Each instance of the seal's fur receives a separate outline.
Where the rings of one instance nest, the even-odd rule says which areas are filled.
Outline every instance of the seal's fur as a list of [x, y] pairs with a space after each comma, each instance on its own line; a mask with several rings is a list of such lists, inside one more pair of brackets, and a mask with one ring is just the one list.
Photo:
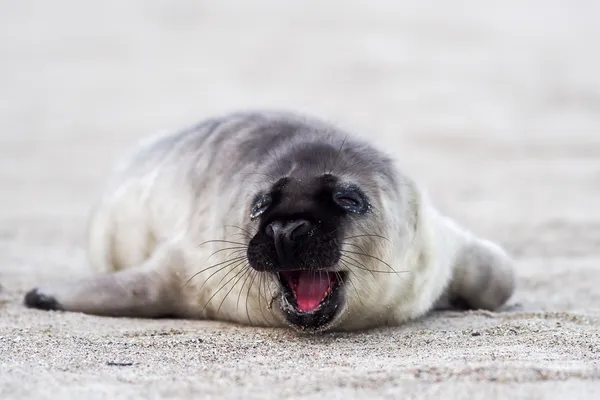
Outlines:
[[[91, 220], [89, 252], [92, 265], [101, 273], [96, 277], [55, 287], [35, 289], [26, 295], [25, 304], [31, 307], [77, 311], [101, 315], [153, 317], [166, 316], [225, 320], [247, 324], [273, 326], [290, 325], [300, 330], [355, 329], [402, 322], [420, 316], [435, 307], [458, 305], [493, 310], [505, 303], [514, 290], [513, 262], [498, 245], [476, 237], [437, 212], [420, 188], [399, 170], [391, 158], [368, 143], [319, 120], [288, 113], [270, 112], [247, 112], [210, 119], [182, 132], [160, 136], [140, 145], [116, 173]], [[332, 276], [338, 287], [327, 309], [323, 305], [311, 318], [297, 309], [289, 291], [286, 295], [281, 272], [295, 268]], [[300, 220], [311, 221], [309, 235], [289, 253], [295, 256], [284, 263], [266, 232], [274, 221]], [[350, 208], [339, 207], [329, 198], [350, 189]], [[263, 195], [273, 204], [255, 219], [250, 216]], [[362, 208], [352, 208], [353, 197]]]

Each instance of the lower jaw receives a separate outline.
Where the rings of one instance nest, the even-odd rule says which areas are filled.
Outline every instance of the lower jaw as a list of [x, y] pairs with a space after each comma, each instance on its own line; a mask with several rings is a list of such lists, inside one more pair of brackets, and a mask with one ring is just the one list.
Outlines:
[[281, 294], [282, 298], [280, 300], [280, 310], [285, 320], [286, 324], [298, 331], [305, 332], [314, 332], [312, 333], [322, 332], [333, 329], [338, 321], [341, 309], [341, 304], [336, 305], [333, 311], [322, 310], [318, 309], [309, 313], [298, 311], [295, 306], [291, 304], [289, 300], [285, 298], [286, 294]]

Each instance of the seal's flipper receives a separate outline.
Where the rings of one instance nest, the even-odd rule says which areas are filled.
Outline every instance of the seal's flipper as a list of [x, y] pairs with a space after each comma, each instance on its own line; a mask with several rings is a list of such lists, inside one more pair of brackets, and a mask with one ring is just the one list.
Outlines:
[[144, 317], [151, 318], [171, 316], [175, 314], [177, 309], [179, 290], [174, 290], [173, 286], [179, 284], [173, 275], [166, 273], [172, 269], [164, 268], [166, 262], [174, 262], [165, 251], [159, 251], [145, 263], [135, 267], [113, 273], [104, 274], [53, 287], [33, 289], [25, 295], [24, 302], [27, 307], [45, 310], [58, 310], [79, 312], [97, 315], [121, 317]]
[[452, 279], [443, 300], [445, 304], [439, 303], [437, 308], [446, 307], [465, 309], [478, 309], [495, 310], [504, 304], [511, 296], [514, 290], [515, 280], [512, 261], [500, 247], [488, 241], [473, 238], [458, 250], [454, 263]]

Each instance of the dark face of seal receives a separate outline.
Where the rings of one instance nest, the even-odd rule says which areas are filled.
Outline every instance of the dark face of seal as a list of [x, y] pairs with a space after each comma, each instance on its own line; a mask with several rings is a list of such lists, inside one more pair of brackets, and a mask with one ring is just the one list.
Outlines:
[[310, 176], [282, 178], [267, 191], [257, 194], [251, 207], [251, 217], [258, 225], [257, 232], [249, 242], [247, 255], [250, 266], [256, 270], [274, 274], [280, 283], [282, 295], [281, 310], [289, 323], [303, 330], [318, 330], [332, 322], [344, 306], [346, 271], [340, 267], [341, 247], [348, 224], [369, 212], [370, 208], [368, 196], [357, 185], [340, 182], [334, 175], [321, 173]]

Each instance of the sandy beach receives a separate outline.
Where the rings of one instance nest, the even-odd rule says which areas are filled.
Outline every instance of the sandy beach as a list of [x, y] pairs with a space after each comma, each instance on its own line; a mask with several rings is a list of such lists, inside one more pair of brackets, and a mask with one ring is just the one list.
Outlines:
[[[264, 398], [539, 399], [597, 399], [600, 392], [600, 72], [600, 3], [582, 0], [569, 1], [437, 2], [302, 1], [130, 1], [78, 2], [73, 0], [41, 1], [0, 1], [0, 399], [13, 399]], [[146, 135], [181, 128], [216, 113], [255, 108], [289, 109], [318, 116], [375, 141], [399, 159], [404, 169], [427, 189], [438, 208], [478, 234], [501, 243], [516, 259], [518, 291], [499, 312], [438, 312], [404, 326], [361, 332], [303, 336], [283, 329], [260, 329], [207, 321], [121, 319], [27, 309], [21, 304], [25, 291], [38, 285], [89, 274], [85, 236], [88, 216], [115, 163]]]

